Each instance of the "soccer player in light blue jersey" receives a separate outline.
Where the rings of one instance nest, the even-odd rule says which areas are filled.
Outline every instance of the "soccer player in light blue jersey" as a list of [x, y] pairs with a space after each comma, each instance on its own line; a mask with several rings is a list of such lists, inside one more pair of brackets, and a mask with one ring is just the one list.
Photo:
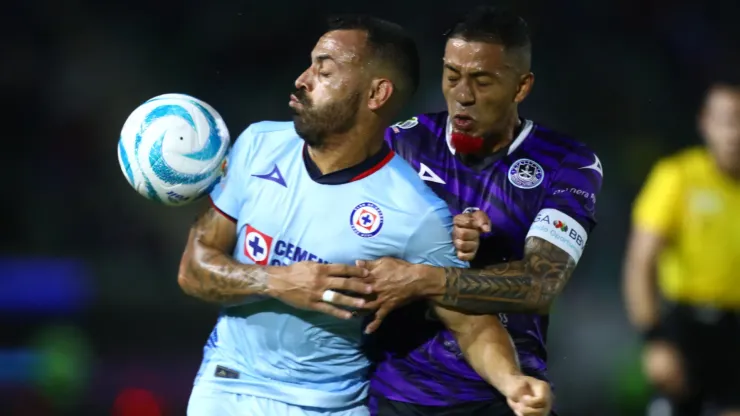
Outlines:
[[[450, 234], [453, 219], [446, 205], [418, 177], [416, 172], [384, 143], [383, 131], [418, 85], [418, 55], [413, 41], [396, 25], [366, 16], [336, 19], [311, 53], [312, 64], [296, 81], [297, 90], [289, 102], [295, 113], [294, 122], [262, 122], [251, 125], [235, 142], [229, 157], [226, 177], [211, 193], [212, 206], [199, 216], [191, 230], [179, 271], [179, 284], [187, 294], [225, 306], [204, 349], [204, 356], [188, 405], [189, 416], [262, 415], [266, 416], [303, 415], [365, 416], [370, 362], [361, 349], [363, 319], [351, 311], [362, 309], [371, 290], [362, 280], [368, 273], [353, 265], [356, 260], [394, 256], [410, 262], [446, 267], [467, 267], [457, 258]], [[477, 329], [460, 336], [463, 351], [496, 359], [501, 381], [509, 381], [518, 370], [512, 343], [496, 316], [468, 317], [439, 309], [437, 314], [452, 327]]]

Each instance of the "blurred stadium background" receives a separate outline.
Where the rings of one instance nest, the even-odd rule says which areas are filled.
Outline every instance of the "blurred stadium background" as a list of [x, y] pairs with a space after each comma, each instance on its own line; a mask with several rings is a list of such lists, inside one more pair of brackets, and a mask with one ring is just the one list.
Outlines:
[[[7, 200], [0, 241], [0, 414], [13, 416], [88, 415], [154, 416], [184, 414], [190, 386], [218, 309], [183, 296], [176, 283], [177, 265], [196, 207], [173, 209], [157, 206], [130, 190], [115, 159], [118, 133], [129, 112], [146, 99], [165, 92], [185, 92], [207, 101], [224, 116], [234, 138], [252, 121], [288, 118], [287, 100], [296, 76], [304, 69], [326, 13], [367, 12], [402, 23], [417, 35], [423, 56], [423, 87], [405, 114], [435, 110], [444, 106], [439, 89], [444, 32], [457, 11], [480, 2], [400, 1], [245, 2], [223, 0], [175, 2], [171, 0], [49, 1], [14, 2], [3, 11], [0, 83], [5, 106], [3, 165], [12, 179], [5, 182]], [[535, 90], [523, 107], [523, 115], [579, 138], [596, 150], [605, 166], [606, 182], [598, 203], [599, 224], [583, 260], [555, 308], [550, 334], [550, 365], [563, 415], [640, 415], [650, 393], [642, 379], [637, 358], [639, 341], [627, 324], [621, 301], [619, 276], [631, 201], [653, 162], [660, 156], [696, 141], [695, 114], [707, 83], [740, 64], [740, 1], [576, 0], [560, 1], [518, 1], [516, 7], [529, 21], [534, 33]]]

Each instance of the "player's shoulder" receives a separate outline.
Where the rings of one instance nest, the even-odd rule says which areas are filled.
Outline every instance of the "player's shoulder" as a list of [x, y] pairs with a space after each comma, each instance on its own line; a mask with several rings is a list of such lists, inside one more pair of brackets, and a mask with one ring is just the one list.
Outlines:
[[249, 125], [240, 136], [238, 140], [244, 139], [248, 141], [263, 140], [266, 138], [274, 139], [279, 141], [292, 140], [299, 138], [295, 130], [293, 122], [265, 121], [260, 121]]
[[234, 149], [249, 148], [255, 149], [266, 147], [277, 147], [297, 143], [300, 139], [295, 130], [293, 122], [265, 121], [260, 121], [249, 125], [238, 137], [234, 143]]
[[583, 158], [593, 160], [595, 157], [598, 158], [595, 151], [586, 144], [570, 135], [552, 129], [546, 126], [536, 122], [532, 122], [532, 132], [530, 133], [537, 141], [546, 143], [546, 147], [557, 149], [564, 159], [576, 159]]
[[387, 128], [386, 133], [386, 139], [393, 145], [403, 142], [410, 142], [415, 145], [427, 142], [429, 137], [444, 138], [447, 124], [447, 111], [441, 112], [425, 113], [414, 116], [408, 119], [394, 124]]
[[411, 190], [415, 191], [414, 194], [422, 193], [426, 193], [429, 188], [419, 177], [418, 174], [410, 164], [402, 157], [395, 153], [385, 169], [385, 175], [391, 176], [390, 180], [394, 180], [390, 185], [399, 190]]
[[286, 133], [295, 134], [294, 123], [289, 121], [261, 121], [250, 124], [247, 128], [247, 130], [256, 135], [263, 134], [284, 134]]
[[530, 132], [522, 147], [524, 152], [529, 154], [531, 158], [540, 163], [546, 172], [561, 173], [561, 174], [593, 177], [592, 180], [600, 184], [604, 175], [602, 162], [596, 152], [583, 142], [574, 138], [570, 135], [562, 133], [535, 122], [527, 121]]
[[703, 167], [712, 160], [706, 148], [701, 146], [691, 146], [693, 147], [686, 148], [667, 156], [659, 160], [657, 164], [670, 165], [677, 167], [690, 168]]
[[450, 213], [446, 203], [428, 186], [423, 181], [418, 175], [417, 171], [399, 155], [395, 155], [391, 160], [387, 166], [384, 182], [393, 188], [387, 192], [394, 195], [394, 200], [404, 212], [437, 211], [442, 208], [448, 213]]
[[691, 178], [703, 180], [713, 175], [712, 161], [709, 153], [704, 147], [698, 146], [683, 149], [658, 159], [651, 168], [649, 178], [653, 181], [679, 183]]
[[388, 127], [389, 134], [399, 137], [403, 137], [416, 132], [430, 132], [434, 134], [441, 135], [445, 132], [447, 124], [448, 115], [447, 111], [442, 111], [440, 112], [434, 112], [418, 114], [406, 120], [394, 124]]

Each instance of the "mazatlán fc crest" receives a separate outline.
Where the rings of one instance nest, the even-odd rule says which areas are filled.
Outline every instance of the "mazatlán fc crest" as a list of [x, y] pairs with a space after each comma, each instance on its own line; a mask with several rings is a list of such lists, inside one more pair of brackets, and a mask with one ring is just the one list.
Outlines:
[[522, 189], [531, 189], [537, 187], [543, 182], [545, 174], [541, 165], [530, 159], [519, 159], [513, 163], [509, 169], [508, 176], [509, 181], [515, 186]]

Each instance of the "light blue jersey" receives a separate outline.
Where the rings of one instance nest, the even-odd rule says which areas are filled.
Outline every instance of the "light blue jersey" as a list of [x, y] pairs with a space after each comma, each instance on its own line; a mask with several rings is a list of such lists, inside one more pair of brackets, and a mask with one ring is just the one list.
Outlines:
[[[241, 263], [265, 265], [288, 265], [301, 261], [352, 264], [357, 260], [393, 256], [412, 262], [443, 266], [466, 267], [465, 263], [458, 260], [451, 239], [452, 218], [446, 204], [425, 185], [411, 166], [387, 148], [359, 166], [322, 176], [307, 154], [303, 140], [297, 135], [291, 122], [261, 122], [250, 126], [235, 142], [229, 157], [226, 178], [212, 191], [211, 198], [216, 208], [237, 223], [238, 240], [233, 255]], [[361, 351], [362, 319], [341, 320], [322, 313], [297, 309], [272, 298], [254, 296], [242, 305], [224, 309], [204, 349], [204, 359], [195, 381], [196, 386], [268, 399], [304, 407], [338, 409], [362, 403], [366, 399], [369, 361]]]

